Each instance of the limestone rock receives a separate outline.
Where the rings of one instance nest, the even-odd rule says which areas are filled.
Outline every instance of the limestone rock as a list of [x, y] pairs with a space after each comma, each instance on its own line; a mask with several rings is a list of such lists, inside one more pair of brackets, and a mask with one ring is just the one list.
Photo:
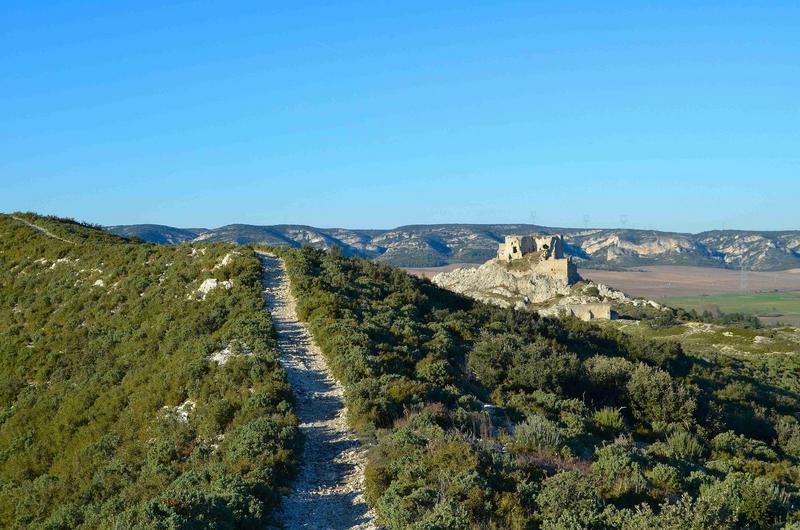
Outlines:
[[436, 275], [431, 281], [438, 286], [480, 301], [504, 307], [513, 307], [517, 309], [532, 309], [545, 316], [573, 315], [586, 320], [598, 318], [614, 318], [610, 308], [616, 304], [629, 304], [635, 306], [647, 305], [656, 308], [662, 307], [654, 301], [630, 298], [622, 292], [605, 285], [580, 279], [577, 283], [571, 284], [566, 278], [538, 273], [532, 268], [515, 268], [497, 259], [493, 259], [476, 268], [462, 268]]
[[495, 260], [491, 260], [476, 268], [462, 268], [436, 275], [433, 279], [433, 283], [443, 288], [503, 307], [515, 306], [519, 303], [540, 303], [545, 302], [559, 295], [566, 296], [571, 294], [572, 290], [567, 280], [535, 273], [528, 270], [515, 270]]
[[232, 286], [232, 282], [229, 280], [219, 281], [213, 278], [208, 278], [201, 283], [196, 292], [197, 296], [204, 301], [209, 292], [219, 287], [226, 289], [230, 289]]

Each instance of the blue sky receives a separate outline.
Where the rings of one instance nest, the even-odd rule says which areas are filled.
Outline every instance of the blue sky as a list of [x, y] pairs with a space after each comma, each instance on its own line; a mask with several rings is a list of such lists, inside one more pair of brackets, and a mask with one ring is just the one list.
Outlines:
[[259, 224], [289, 223], [367, 228], [438, 222], [533, 222], [555, 226], [619, 226], [694, 231], [716, 228], [800, 229], [800, 2], [531, 2], [155, 2], [7, 1], [0, 3], [0, 211], [33, 210], [109, 224], [150, 223], [210, 227], [235, 222]]

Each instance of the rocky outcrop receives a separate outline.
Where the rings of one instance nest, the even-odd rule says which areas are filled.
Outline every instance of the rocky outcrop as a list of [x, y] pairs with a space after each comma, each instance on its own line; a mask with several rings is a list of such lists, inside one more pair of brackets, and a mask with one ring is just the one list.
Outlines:
[[546, 316], [559, 316], [572, 313], [580, 317], [583, 312], [576, 309], [588, 306], [589, 309], [598, 304], [609, 304], [612, 310], [625, 305], [636, 307], [650, 306], [655, 309], [661, 309], [661, 305], [651, 300], [627, 297], [623, 292], [602, 284], [585, 281], [573, 286], [571, 294], [561, 297], [554, 298], [546, 302], [543, 306], [534, 308], [539, 314]]
[[530, 269], [516, 269], [493, 258], [477, 268], [461, 268], [439, 274], [433, 277], [432, 282], [438, 286], [480, 301], [504, 307], [526, 308], [533, 309], [544, 315], [557, 316], [563, 313], [569, 313], [574, 306], [603, 303], [620, 304], [630, 304], [634, 306], [649, 305], [659, 309], [659, 304], [646, 300], [630, 298], [622, 292], [602, 284], [597, 284], [583, 279], [572, 285], [565, 279], [537, 273]]
[[566, 296], [571, 294], [572, 288], [566, 280], [536, 273], [529, 270], [516, 270], [496, 260], [491, 260], [476, 268], [461, 268], [439, 274], [432, 279], [433, 283], [443, 288], [483, 301], [506, 307], [520, 304], [543, 303], [557, 296]]
[[208, 278], [202, 282], [195, 292], [195, 295], [201, 300], [205, 300], [209, 293], [215, 289], [219, 287], [226, 289], [230, 289], [232, 286], [232, 282], [229, 280], [219, 281], [213, 278]]

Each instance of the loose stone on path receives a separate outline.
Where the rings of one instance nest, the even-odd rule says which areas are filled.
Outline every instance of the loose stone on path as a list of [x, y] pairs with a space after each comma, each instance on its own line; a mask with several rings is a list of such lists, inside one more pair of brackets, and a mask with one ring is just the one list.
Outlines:
[[280, 359], [294, 392], [296, 410], [305, 442], [298, 476], [289, 495], [283, 499], [280, 515], [286, 529], [346, 529], [375, 530], [374, 515], [368, 508], [363, 495], [364, 485], [363, 473], [366, 459], [365, 451], [346, 424], [343, 389], [331, 375], [323, 355], [303, 323], [298, 320], [284, 265], [280, 258], [266, 253], [259, 253], [262, 264], [262, 281], [265, 303], [277, 332]]

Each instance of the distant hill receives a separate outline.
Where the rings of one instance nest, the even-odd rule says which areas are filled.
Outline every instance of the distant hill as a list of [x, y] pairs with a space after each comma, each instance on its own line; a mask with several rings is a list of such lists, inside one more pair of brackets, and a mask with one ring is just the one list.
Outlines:
[[564, 233], [568, 252], [582, 262], [584, 267], [617, 268], [651, 265], [691, 265], [768, 271], [800, 267], [800, 231], [712, 231], [694, 234], [628, 229], [582, 229], [549, 227], [525, 224], [458, 224], [412, 225], [385, 230], [327, 229], [301, 225], [278, 225], [264, 226], [233, 224], [213, 229], [182, 229], [157, 225], [127, 225], [107, 227], [110, 232], [127, 237], [135, 236], [154, 243], [177, 243], [187, 241], [221, 241], [239, 243], [265, 243], [273, 245], [298, 247], [305, 244], [328, 249], [338, 246], [345, 255], [358, 256], [407, 267], [426, 267], [460, 263], [480, 263], [495, 255], [497, 245], [507, 233]]
[[208, 230], [203, 228], [193, 229], [182, 229], [163, 225], [147, 224], [142, 224], [138, 225], [125, 225], [106, 227], [107, 230], [117, 235], [128, 238], [138, 238], [149, 242], [161, 244], [177, 244], [193, 240], [200, 234]]

